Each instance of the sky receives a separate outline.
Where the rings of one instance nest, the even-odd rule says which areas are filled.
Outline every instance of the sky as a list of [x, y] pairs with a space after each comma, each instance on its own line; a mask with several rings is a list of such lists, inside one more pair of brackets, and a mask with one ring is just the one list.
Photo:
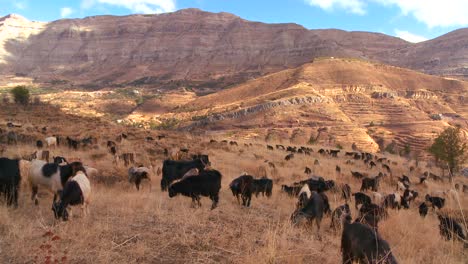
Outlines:
[[186, 8], [197, 8], [211, 12], [229, 12], [248, 20], [269, 23], [297, 23], [309, 29], [322, 29], [335, 28], [350, 31], [363, 31], [378, 32], [402, 38], [411, 42], [419, 42], [437, 37], [456, 29], [468, 26], [468, 0], [0, 0], [0, 16], [12, 13], [18, 14], [35, 21], [51, 21], [66, 18], [80, 18], [97, 15], [120, 15], [161, 13], [172, 12]]

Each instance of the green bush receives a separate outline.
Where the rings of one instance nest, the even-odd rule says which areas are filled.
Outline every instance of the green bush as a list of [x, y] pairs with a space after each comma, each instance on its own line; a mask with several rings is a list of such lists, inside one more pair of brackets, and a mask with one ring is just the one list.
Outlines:
[[26, 105], [29, 103], [30, 97], [29, 89], [25, 86], [17, 86], [10, 91], [13, 96], [15, 103], [20, 104]]
[[153, 122], [150, 123], [150, 127], [151, 129], [160, 130], [166, 130], [175, 128], [180, 122], [178, 119], [174, 118], [169, 118], [167, 119], [163, 119], [160, 124]]
[[402, 151], [402, 156], [409, 156], [409, 155], [411, 152], [411, 146], [409, 144], [405, 144], [404, 149]]
[[311, 136], [309, 139], [308, 144], [313, 145], [317, 143], [317, 139], [315, 137]]
[[143, 104], [144, 102], [144, 101], [143, 97], [137, 97], [139, 98], [135, 99], [135, 102], [137, 106], [139, 106]]
[[396, 144], [395, 140], [394, 142], [393, 140], [391, 143], [386, 146], [384, 151], [388, 153], [393, 154], [397, 153]]
[[443, 165], [447, 165], [450, 173], [450, 177], [459, 170], [460, 166], [464, 164], [468, 157], [467, 152], [468, 148], [468, 144], [464, 138], [460, 126], [454, 127], [448, 127], [435, 138], [433, 144], [430, 146], [429, 151], [435, 158], [437, 163]]

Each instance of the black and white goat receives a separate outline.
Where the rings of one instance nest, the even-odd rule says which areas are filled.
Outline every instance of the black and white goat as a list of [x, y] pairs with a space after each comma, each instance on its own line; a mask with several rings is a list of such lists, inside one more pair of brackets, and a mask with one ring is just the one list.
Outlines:
[[41, 160], [33, 160], [31, 163], [29, 177], [29, 182], [32, 189], [32, 193], [31, 200], [34, 200], [36, 205], [38, 204], [37, 194], [38, 192], [38, 186], [40, 185], [45, 187], [54, 194], [53, 202], [56, 201], [58, 192], [62, 191], [65, 184], [69, 178], [73, 176], [79, 171], [86, 171], [81, 162], [73, 162], [69, 164], [65, 165], [60, 165], [53, 163], [47, 163]]
[[68, 208], [70, 206], [80, 205], [84, 216], [88, 215], [91, 192], [91, 186], [90, 182], [85, 173], [84, 170], [80, 170], [70, 179], [66, 183], [61, 193], [59, 202], [54, 202], [52, 206], [52, 210], [56, 218], [57, 219], [61, 218], [65, 221], [67, 221], [69, 217]]

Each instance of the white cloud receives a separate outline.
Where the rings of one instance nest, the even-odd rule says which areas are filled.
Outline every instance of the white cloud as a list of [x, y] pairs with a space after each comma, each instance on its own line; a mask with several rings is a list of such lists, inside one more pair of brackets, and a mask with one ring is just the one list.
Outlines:
[[365, 4], [363, 1], [359, 0], [306, 0], [306, 4], [307, 3], [313, 6], [317, 6], [325, 10], [330, 11], [334, 9], [334, 8], [338, 8], [343, 9], [351, 13], [352, 13], [360, 15], [364, 15], [366, 13], [365, 8]]
[[176, 5], [175, 0], [82, 0], [81, 5], [82, 8], [86, 9], [90, 8], [97, 3], [101, 3], [123, 7], [137, 13], [146, 13], [144, 14], [153, 13], [160, 13], [171, 12], [176, 10]]
[[60, 9], [60, 14], [62, 18], [63, 18], [67, 17], [73, 13], [73, 10], [71, 8], [67, 7], [64, 7]]
[[316, 6], [329, 11], [338, 8], [343, 9], [351, 13], [362, 15], [366, 14], [366, 3], [371, 2], [386, 6], [390, 6], [394, 5], [398, 7], [404, 16], [412, 16], [417, 20], [425, 24], [430, 28], [437, 27], [462, 26], [468, 25], [468, 0], [386, 0], [305, 0], [309, 5]]
[[18, 9], [23, 10], [27, 8], [27, 3], [23, 2], [15, 2], [14, 5], [14, 7]]
[[468, 25], [468, 0], [443, 0], [445, 1], [437, 0], [372, 0], [385, 5], [395, 5], [399, 7], [404, 15], [412, 15], [419, 21], [425, 24], [430, 28], [439, 26], [443, 27], [454, 26], [463, 26]]
[[81, 3], [81, 8], [84, 9], [88, 9], [92, 7], [94, 5], [95, 1], [93, 0], [82, 0]]
[[415, 43], [425, 41], [428, 39], [426, 37], [414, 34], [407, 31], [395, 29], [395, 35], [400, 38], [410, 42]]

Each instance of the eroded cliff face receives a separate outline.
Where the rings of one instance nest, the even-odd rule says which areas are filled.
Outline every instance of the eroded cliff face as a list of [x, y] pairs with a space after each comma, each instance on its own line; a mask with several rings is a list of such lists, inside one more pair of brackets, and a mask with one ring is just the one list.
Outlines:
[[[40, 27], [22, 36], [16, 35], [3, 39], [1, 56], [3, 72], [27, 74], [40, 80], [62, 79], [77, 83], [90, 83], [103, 85], [113, 83], [153, 84], [176, 80], [202, 81], [232, 79], [231, 83], [240, 82], [252, 77], [300, 65], [322, 56], [343, 56], [362, 57], [387, 48], [400, 48], [408, 45], [405, 41], [380, 34], [376, 37], [371, 33], [358, 33], [338, 31], [326, 35], [326, 31], [311, 31], [295, 24], [267, 24], [247, 21], [229, 13], [209, 13], [194, 9], [185, 9], [177, 12], [159, 15], [103, 16], [90, 17], [82, 19], [65, 19], [47, 23], [42, 23]], [[24, 29], [31, 23], [23, 19]], [[360, 45], [350, 45], [359, 39]], [[5, 17], [6, 22], [12, 20]]]
[[407, 68], [416, 69], [425, 73], [439, 75], [454, 76], [466, 80], [468, 77], [468, 28], [462, 28], [448, 33], [434, 39], [414, 44], [401, 49], [389, 50], [376, 55], [375, 58], [385, 63], [392, 64]]
[[63, 19], [48, 23], [32, 22], [16, 15], [10, 15], [0, 19], [0, 73], [7, 74], [26, 75], [40, 82], [69, 83], [98, 88], [110, 85], [145, 85], [171, 88], [182, 82], [182, 86], [204, 86], [215, 90], [269, 73], [296, 67], [320, 57], [349, 57], [376, 60], [433, 74], [451, 74], [461, 76], [468, 75], [466, 68], [468, 61], [468, 30], [461, 29], [432, 40], [416, 44], [409, 43], [401, 39], [378, 33], [360, 32], [348, 32], [334, 29], [324, 30], [308, 30], [297, 24], [268, 24], [248, 21], [228, 13], [210, 13], [195, 9], [186, 9], [171, 13], [156, 15], [98, 16], [81, 19]]
[[44, 30], [47, 23], [29, 21], [23, 17], [18, 15], [12, 14], [7, 16], [0, 18], [0, 64], [2, 68], [6, 68], [7, 64], [18, 59], [16, 56], [22, 52], [21, 48], [31, 35], [37, 34], [43, 30]]
[[207, 80], [227, 77], [257, 75], [299, 65], [317, 56], [326, 55], [337, 49], [300, 26], [292, 24], [272, 25], [250, 22], [230, 14], [224, 13], [213, 14], [196, 10], [183, 10], [175, 13], [158, 15], [135, 15], [123, 17], [106, 16], [90, 17], [84, 19], [60, 20], [45, 24], [45, 28], [37, 34], [29, 35], [28, 41], [14, 37], [5, 40], [4, 49], [15, 56], [1, 56], [16, 73], [30, 74], [45, 79], [56, 77], [84, 83], [95, 81], [102, 83], [124, 83], [150, 76], [156, 81], [161, 80], [165, 81], [173, 79]]

